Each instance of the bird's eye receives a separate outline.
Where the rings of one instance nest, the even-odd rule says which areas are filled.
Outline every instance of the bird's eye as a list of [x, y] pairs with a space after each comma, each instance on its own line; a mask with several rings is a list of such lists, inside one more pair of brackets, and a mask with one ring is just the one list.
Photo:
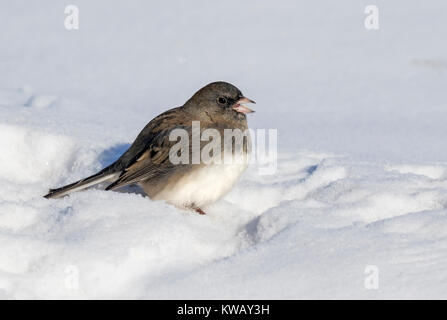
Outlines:
[[219, 97], [218, 99], [218, 103], [221, 104], [226, 104], [227, 103], [227, 99], [223, 97]]

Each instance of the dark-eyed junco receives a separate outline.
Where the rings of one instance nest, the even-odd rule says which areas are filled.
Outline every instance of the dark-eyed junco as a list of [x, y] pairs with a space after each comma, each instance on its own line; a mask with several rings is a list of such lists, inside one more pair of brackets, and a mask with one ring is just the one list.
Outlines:
[[[151, 199], [163, 200], [180, 208], [194, 210], [204, 215], [203, 208], [219, 199], [231, 189], [241, 174], [247, 167], [250, 150], [250, 135], [245, 135], [246, 140], [241, 148], [232, 146], [231, 154], [236, 161], [216, 161], [205, 163], [201, 161], [197, 162], [197, 158], [194, 154], [194, 146], [199, 147], [201, 152], [208, 143], [201, 134], [208, 132], [220, 135], [222, 140], [218, 147], [221, 154], [214, 149], [209, 153], [211, 158], [215, 159], [225, 153], [224, 146], [224, 137], [229, 130], [245, 132], [248, 128], [245, 114], [254, 112], [243, 104], [255, 101], [245, 98], [239, 89], [227, 82], [215, 82], [207, 85], [194, 94], [183, 106], [171, 109], [161, 114], [149, 122], [126, 152], [115, 162], [94, 175], [58, 189], [51, 189], [45, 198], [58, 198], [75, 191], [81, 190], [105, 181], [112, 182], [105, 190], [112, 190], [131, 184], [139, 184]], [[184, 149], [178, 149], [179, 140], [171, 138], [174, 130], [183, 130], [187, 135], [187, 139], [183, 143]], [[172, 156], [178, 156], [184, 152], [188, 152], [185, 162], [175, 163]], [[207, 141], [218, 139], [211, 133], [212, 139]], [[171, 152], [176, 144], [175, 155]], [[198, 145], [194, 139], [199, 139]]]

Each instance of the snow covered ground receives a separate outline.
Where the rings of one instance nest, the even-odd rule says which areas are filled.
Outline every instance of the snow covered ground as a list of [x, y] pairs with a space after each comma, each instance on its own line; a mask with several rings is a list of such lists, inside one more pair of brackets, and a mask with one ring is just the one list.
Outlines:
[[[293, 1], [190, 1], [150, 2], [70, 1], [80, 8], [80, 30], [70, 32], [64, 28], [64, 3], [57, 1], [17, 1], [0, 3], [0, 199], [0, 298], [301, 298], [447, 298], [447, 149], [445, 144], [447, 107], [447, 3], [443, 1], [324, 1], [300, 3]], [[259, 175], [256, 165], [251, 166], [231, 193], [210, 208], [206, 217], [182, 211], [134, 193], [91, 190], [53, 201], [42, 198], [48, 188], [68, 183], [95, 172], [116, 159], [150, 119], [169, 107], [179, 106], [200, 87], [216, 79], [234, 83], [249, 97], [257, 101], [256, 113], [248, 118], [251, 128], [278, 128], [279, 157], [276, 175]], [[364, 28], [365, 6], [375, 3], [380, 9], [380, 30], [370, 32]], [[367, 287], [370, 279], [378, 280], [378, 290]]]

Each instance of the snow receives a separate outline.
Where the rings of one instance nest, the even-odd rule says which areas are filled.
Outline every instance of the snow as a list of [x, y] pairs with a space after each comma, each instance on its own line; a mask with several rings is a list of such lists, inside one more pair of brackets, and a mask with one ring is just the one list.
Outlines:
[[[373, 1], [380, 9], [380, 30], [368, 31], [363, 27], [364, 9], [371, 2], [349, 0], [299, 4], [294, 1], [227, 1], [223, 2], [191, 1], [112, 3], [105, 1], [72, 1], [80, 10], [80, 30], [70, 32], [64, 28], [64, 5], [48, 1], [31, 2], [22, 0], [1, 4], [0, 67], [0, 299], [43, 298], [246, 298], [251, 299], [366, 298], [447, 298], [447, 178], [446, 117], [447, 25], [445, 0], [420, 3]], [[205, 216], [179, 210], [160, 201], [152, 201], [132, 188], [119, 192], [87, 190], [56, 201], [42, 198], [49, 188], [59, 186], [92, 174], [118, 158], [148, 121], [165, 109], [180, 105], [202, 86], [214, 80], [226, 80], [238, 86], [246, 96], [257, 101], [255, 114], [248, 116], [251, 128], [278, 129], [278, 165], [275, 175], [260, 175], [256, 164], [251, 165], [232, 191], [223, 199], [211, 206]], [[365, 288], [369, 265], [378, 270], [378, 290]]]

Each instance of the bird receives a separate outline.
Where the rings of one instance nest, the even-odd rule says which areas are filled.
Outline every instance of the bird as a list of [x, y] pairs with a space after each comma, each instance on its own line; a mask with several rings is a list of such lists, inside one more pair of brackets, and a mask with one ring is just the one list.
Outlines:
[[[114, 190], [130, 185], [139, 185], [151, 200], [163, 200], [167, 203], [181, 209], [194, 211], [200, 214], [206, 214], [204, 208], [217, 201], [230, 191], [247, 167], [251, 149], [251, 141], [250, 134], [243, 134], [243, 140], [239, 147], [235, 146], [235, 137], [231, 135], [231, 146], [221, 143], [208, 154], [213, 161], [194, 163], [194, 141], [199, 134], [199, 151], [204, 151], [207, 142], [202, 135], [206, 131], [216, 133], [219, 140], [224, 138], [228, 130], [246, 133], [248, 129], [247, 114], [255, 112], [243, 104], [256, 102], [245, 97], [237, 87], [227, 82], [219, 81], [210, 83], [199, 90], [181, 106], [167, 110], [154, 118], [145, 126], [127, 150], [115, 162], [89, 177], [59, 188], [49, 190], [45, 198], [61, 198], [73, 192], [82, 190], [104, 182], [109, 183], [105, 190]], [[172, 151], [179, 141], [170, 137], [175, 130], [183, 130], [188, 136], [176, 153]], [[231, 159], [237, 161], [219, 161], [228, 150]], [[172, 160], [174, 155], [187, 161], [177, 163]], [[194, 128], [195, 123], [200, 125], [198, 132]], [[216, 139], [213, 135], [212, 141], [217, 143]]]

